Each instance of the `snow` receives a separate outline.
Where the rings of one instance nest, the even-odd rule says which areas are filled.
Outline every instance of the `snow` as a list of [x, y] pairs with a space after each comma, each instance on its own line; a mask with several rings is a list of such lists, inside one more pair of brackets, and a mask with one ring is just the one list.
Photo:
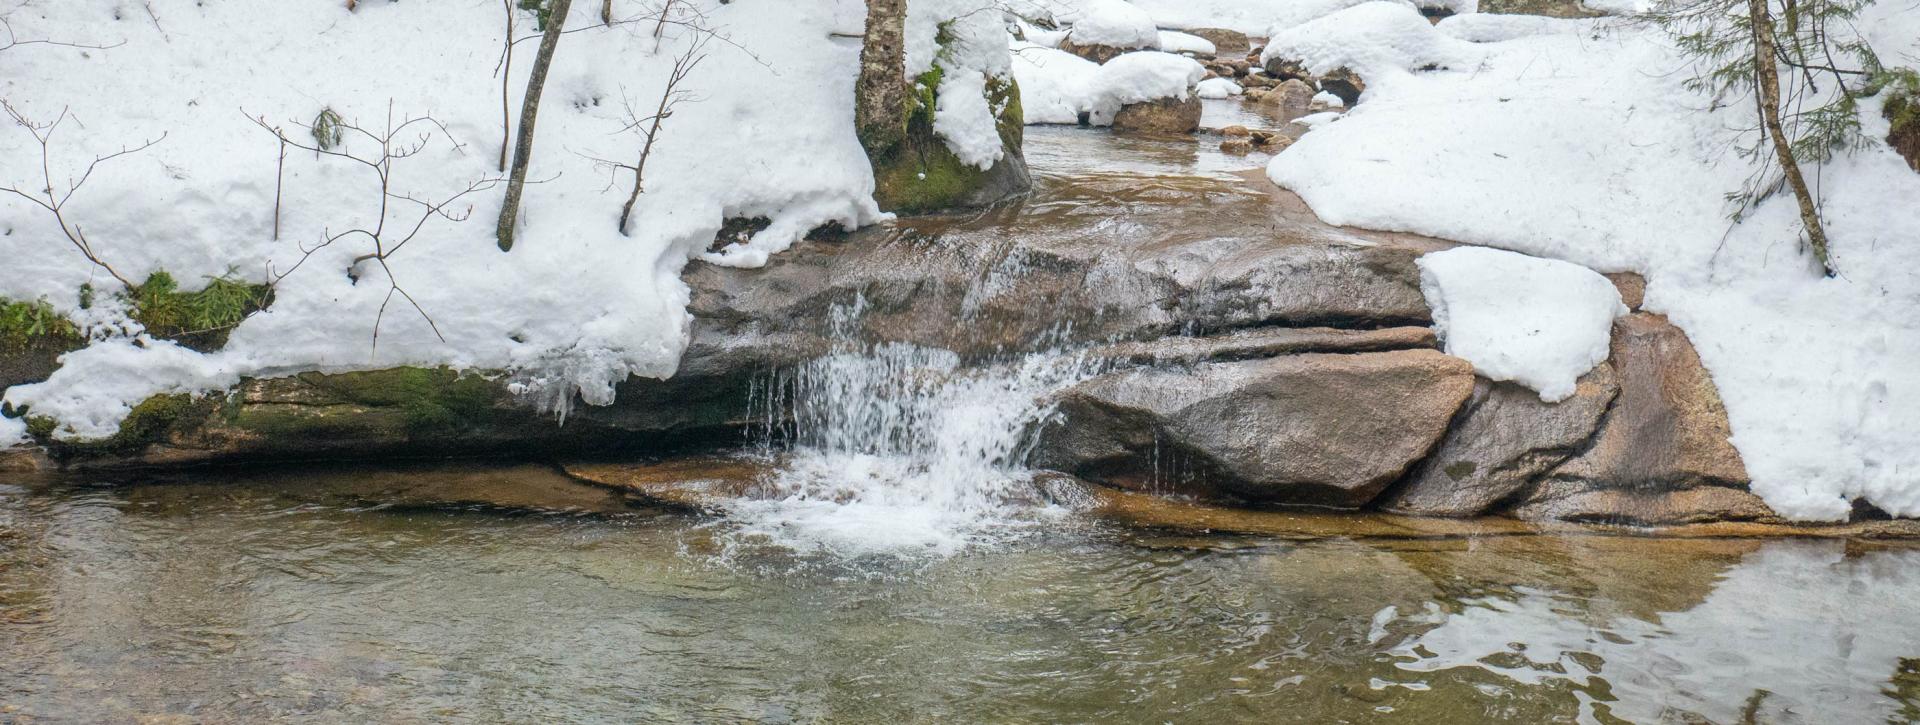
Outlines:
[[21, 419], [0, 416], [0, 450], [17, 446], [28, 444], [31, 440], [27, 433], [25, 422]]
[[[1012, 72], [1007, 29], [999, 13], [980, 13], [972, 0], [920, 0], [909, 5], [906, 26], [906, 49], [908, 77], [916, 77], [938, 66], [942, 73], [937, 93], [934, 130], [964, 163], [986, 170], [1005, 155], [996, 124], [999, 109], [990, 107], [984, 94], [989, 78], [1006, 77]], [[946, 45], [939, 44], [944, 29]]]
[[1315, 94], [1310, 100], [1311, 103], [1320, 103], [1332, 108], [1345, 108], [1345, 101], [1338, 96], [1324, 91]]
[[[347, 267], [372, 245], [356, 237], [322, 249], [280, 284], [272, 310], [243, 322], [218, 361], [223, 378], [414, 365], [518, 371], [552, 386], [598, 394], [629, 375], [664, 376], [673, 373], [688, 327], [680, 268], [705, 249], [725, 218], [767, 216], [774, 224], [745, 245], [706, 257], [720, 263], [753, 265], [827, 220], [855, 228], [882, 219], [872, 200], [871, 171], [850, 123], [859, 44], [830, 37], [859, 33], [864, 11], [858, 2], [761, 5], [699, 0], [676, 6], [703, 14], [722, 35], [685, 85], [694, 97], [675, 108], [647, 165], [645, 188], [627, 237], [614, 228], [632, 176], [594, 159], [636, 160], [642, 140], [625, 127], [625, 104], [647, 109], [659, 99], [671, 60], [695, 41], [690, 31], [670, 24], [656, 41], [651, 22], [567, 34], [550, 71], [515, 249], [503, 254], [494, 248], [493, 228], [503, 188], [491, 187], [451, 207], [465, 221], [431, 220], [388, 263], [445, 340], [404, 300], [387, 307], [375, 348], [372, 328], [391, 286], [377, 263]], [[93, 156], [166, 135], [155, 147], [104, 164], [73, 197], [69, 210], [105, 258], [135, 281], [163, 267], [189, 288], [229, 271], [252, 281], [290, 268], [323, 233], [378, 223], [378, 183], [367, 167], [297, 152], [287, 155], [279, 239], [273, 237], [276, 141], [248, 119], [262, 117], [298, 138], [323, 107], [369, 129], [430, 112], [447, 130], [416, 123], [402, 138], [431, 132], [420, 154], [394, 164], [394, 193], [438, 200], [498, 172], [502, 80], [493, 73], [505, 24], [499, 3], [364, 3], [350, 14], [340, 2], [305, 3], [264, 14], [252, 4], [157, 0], [135, 12], [116, 0], [14, 4], [7, 17], [21, 38], [50, 37], [114, 47], [20, 46], [6, 52], [0, 96], [43, 123], [70, 111], [55, 137], [53, 178], [73, 178]], [[114, 286], [69, 247], [47, 214], [17, 199], [0, 202], [0, 297], [47, 300], [71, 313], [83, 282], [108, 291]], [[30, 398], [74, 406], [76, 431], [101, 432], [112, 422], [109, 407], [91, 408], [102, 381], [71, 372], [41, 386]], [[38, 184], [38, 147], [25, 130], [0, 127], [0, 184]], [[169, 365], [140, 371], [157, 388], [193, 389], [211, 378], [185, 351], [164, 354]], [[535, 42], [518, 45], [508, 83], [516, 113]], [[108, 366], [128, 353], [123, 339], [75, 357]], [[396, 209], [388, 229], [412, 227], [414, 209]], [[597, 8], [581, 5], [572, 22], [587, 28]], [[377, 154], [371, 143], [349, 138], [349, 151]], [[531, 17], [521, 12], [519, 34], [533, 33]]]
[[1210, 41], [1198, 36], [1176, 31], [1159, 31], [1158, 36], [1160, 49], [1167, 52], [1180, 53], [1192, 53], [1209, 56], [1215, 55], [1217, 51], [1216, 46]]
[[1481, 14], [1447, 16], [1434, 26], [1437, 31], [1454, 38], [1477, 43], [1501, 42], [1529, 36], [1562, 33], [1597, 33], [1602, 31], [1604, 20], [1592, 19], [1566, 19], [1527, 15]]
[[1377, 1], [1356, 5], [1284, 30], [1276, 30], [1261, 55], [1262, 64], [1276, 58], [1300, 62], [1311, 74], [1322, 75], [1341, 68], [1351, 69], [1371, 85], [1428, 66], [1472, 65], [1479, 58], [1476, 47], [1435, 31], [1433, 24], [1409, 4]]
[[1099, 66], [1089, 83], [1087, 103], [1095, 124], [1109, 124], [1113, 115], [1124, 105], [1167, 98], [1186, 99], [1191, 89], [1206, 75], [1205, 67], [1191, 58], [1158, 51], [1140, 51], [1120, 55]]
[[17, 408], [25, 405], [33, 416], [49, 416], [61, 423], [52, 436], [61, 440], [90, 440], [112, 436], [131, 409], [130, 401], [137, 402], [156, 395], [179, 393], [198, 394], [223, 390], [239, 383], [239, 377], [220, 355], [204, 355], [172, 343], [143, 336], [109, 338], [62, 357], [60, 367], [45, 382], [8, 388], [7, 401]]
[[1516, 382], [1538, 392], [1542, 400], [1556, 403], [1574, 394], [1578, 379], [1608, 357], [1613, 319], [1629, 312], [1609, 279], [1580, 265], [1487, 248], [1463, 247], [1423, 255], [1416, 261], [1421, 273], [1421, 290], [1433, 312], [1434, 328], [1448, 354], [1473, 362], [1477, 374], [1493, 380]]
[[[1638, 271], [1649, 280], [1644, 310], [1666, 314], [1689, 335], [1718, 387], [1755, 492], [1784, 516], [1805, 520], [1843, 520], [1857, 497], [1899, 516], [1920, 513], [1920, 374], [1920, 248], [1907, 242], [1920, 236], [1920, 179], [1883, 143], [1887, 125], [1872, 98], [1861, 105], [1865, 147], [1807, 172], [1819, 184], [1839, 278], [1822, 278], [1802, 248], [1797, 209], [1785, 192], [1730, 223], [1723, 195], [1739, 189], [1753, 168], [1729, 149], [1752, 124], [1750, 102], [1728, 98], [1720, 106], [1683, 88], [1685, 62], [1655, 30], [1625, 24], [1542, 24], [1575, 30], [1474, 45], [1480, 59], [1469, 66], [1369, 83], [1368, 97], [1336, 123], [1321, 126], [1269, 163], [1272, 180], [1300, 194], [1320, 217], [1331, 223], [1424, 234], [1570, 261], [1600, 271]], [[1920, 58], [1920, 19], [1898, 7], [1870, 6], [1859, 23], [1883, 58]], [[1398, 47], [1351, 53], [1404, 58]], [[1397, 46], [1401, 34], [1386, 33], [1377, 41]]]
[[962, 162], [984, 170], [1004, 156], [1003, 144], [996, 127], [997, 116], [985, 96], [987, 77], [978, 70], [963, 70], [945, 73], [939, 86], [934, 126], [935, 131]]
[[1266, 19], [1267, 24], [1256, 34], [1270, 38], [1315, 20], [1361, 5], [1383, 2], [1417, 10], [1417, 5], [1409, 0], [1299, 0], [1280, 4]]
[[1031, 44], [1016, 44], [1013, 50], [1013, 73], [1020, 91], [1024, 122], [1028, 124], [1072, 124], [1078, 122], [1079, 114], [1087, 111], [1089, 89], [1101, 66], [1067, 52]]
[[1158, 49], [1160, 41], [1159, 32], [1151, 16], [1144, 11], [1122, 0], [1090, 0], [1075, 17], [1067, 39], [1080, 46], [1107, 46], [1122, 49]]
[[1245, 91], [1240, 85], [1226, 78], [1213, 78], [1200, 81], [1195, 88], [1195, 93], [1198, 97], [1206, 99], [1223, 99], [1241, 95]]

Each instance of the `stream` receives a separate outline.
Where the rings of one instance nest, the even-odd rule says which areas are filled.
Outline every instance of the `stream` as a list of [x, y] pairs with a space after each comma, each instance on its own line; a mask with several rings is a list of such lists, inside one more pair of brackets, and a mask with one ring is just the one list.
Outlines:
[[[1128, 526], [1033, 502], [1003, 512], [1021, 440], [1007, 432], [1043, 416], [1022, 381], [1055, 385], [1082, 372], [1060, 364], [958, 387], [875, 386], [869, 377], [953, 364], [932, 350], [900, 350], [814, 366], [821, 418], [800, 431], [774, 492], [716, 517], [645, 505], [620, 492], [581, 483], [544, 464], [399, 463], [376, 466], [254, 467], [86, 478], [0, 473], [0, 722], [1152, 722], [1909, 722], [1920, 717], [1920, 545], [1845, 539], [1654, 538], [1517, 532], [1400, 535], [1369, 528], [1296, 541]], [[1265, 158], [1221, 155], [1210, 141], [1136, 139], [1080, 129], [1029, 127], [1026, 143], [1037, 186], [1027, 212], [1069, 219], [1086, 199], [1117, 198], [1131, 185], [1166, 194], [1197, 188], [1227, 216], [1273, 202], [1260, 192], [1234, 191]], [[1235, 104], [1209, 101], [1209, 125], [1243, 122]]]

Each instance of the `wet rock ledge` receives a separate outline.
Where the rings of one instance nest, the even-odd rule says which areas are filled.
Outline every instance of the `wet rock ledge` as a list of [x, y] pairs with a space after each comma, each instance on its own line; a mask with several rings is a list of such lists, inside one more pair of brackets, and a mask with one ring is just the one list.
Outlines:
[[[1312, 507], [1434, 517], [1488, 516], [1636, 525], [1778, 521], [1751, 491], [1713, 384], [1683, 332], [1660, 316], [1638, 311], [1616, 322], [1610, 359], [1587, 375], [1572, 398], [1549, 405], [1524, 388], [1476, 377], [1470, 364], [1439, 352], [1413, 260], [1448, 245], [1431, 239], [1326, 227], [1284, 192], [1218, 180], [1091, 177], [1047, 189], [1035, 199], [967, 218], [923, 217], [801, 246], [760, 270], [691, 267], [693, 335], [679, 374], [670, 380], [628, 379], [611, 407], [576, 406], [563, 427], [507, 392], [505, 378], [416, 369], [249, 380], [227, 396], [150, 399], [110, 441], [80, 445], [44, 439], [46, 464], [72, 469], [133, 468], [234, 461], [460, 455], [672, 457], [732, 450], [750, 427], [788, 414], [765, 391], [785, 371], [833, 349], [836, 339], [906, 342], [955, 351], [966, 364], [990, 364], [1043, 345], [1064, 344], [1106, 361], [1108, 371], [1057, 393], [1059, 419], [1042, 430], [1032, 463], [1102, 487], [1239, 508]], [[0, 467], [35, 465], [18, 453], [0, 458]], [[1629, 304], [1637, 304], [1637, 279], [1621, 278]]]

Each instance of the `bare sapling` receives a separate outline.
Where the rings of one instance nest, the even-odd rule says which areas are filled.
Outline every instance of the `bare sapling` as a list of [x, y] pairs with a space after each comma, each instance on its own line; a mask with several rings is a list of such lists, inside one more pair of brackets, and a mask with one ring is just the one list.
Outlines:
[[344, 119], [334, 121], [328, 132], [338, 132], [344, 141], [325, 145], [307, 139], [315, 136], [313, 126], [295, 121], [293, 125], [306, 133], [288, 134], [259, 117], [248, 116], [256, 125], [275, 136], [279, 144], [315, 153], [317, 159], [333, 158], [367, 168], [378, 188], [380, 205], [373, 223], [337, 232], [324, 228], [317, 242], [300, 245], [300, 259], [283, 271], [267, 270], [267, 283], [274, 287], [319, 252], [335, 244], [349, 241], [365, 244], [365, 251], [352, 258], [345, 273], [357, 283], [366, 264], [378, 265], [389, 286], [373, 322], [372, 345], [376, 352], [384, 315], [395, 297], [405, 300], [425, 320], [438, 339], [446, 341], [433, 318], [400, 282], [392, 264], [393, 257], [410, 243], [434, 218], [457, 223], [471, 217], [472, 204], [458, 205], [470, 195], [493, 188], [502, 180], [496, 176], [482, 177], [457, 190], [429, 197], [395, 191], [395, 163], [417, 156], [439, 138], [464, 154], [464, 148], [439, 121], [429, 116], [395, 118], [390, 101], [384, 126], [371, 130]]
[[129, 290], [138, 286], [119, 272], [102, 257], [82, 228], [72, 217], [68, 207], [75, 193], [80, 190], [98, 168], [107, 162], [148, 149], [166, 138], [166, 133], [133, 147], [124, 147], [113, 153], [94, 157], [76, 178], [68, 177], [62, 191], [54, 179], [52, 141], [61, 124], [71, 118], [65, 107], [52, 122], [35, 123], [9, 103], [0, 100], [0, 106], [14, 123], [32, 135], [39, 147], [40, 181], [32, 189], [24, 190], [18, 186], [0, 187], [0, 191], [22, 198], [50, 214], [69, 243], [88, 260]]
[[633, 172], [633, 185], [620, 213], [617, 227], [621, 234], [630, 236], [629, 224], [634, 206], [644, 190], [644, 175], [646, 166], [665, 121], [671, 117], [677, 104], [699, 100], [692, 92], [681, 87], [683, 83], [706, 57], [704, 48], [711, 35], [703, 34], [676, 58], [654, 112], [641, 118], [629, 102], [626, 107], [627, 124], [621, 130], [641, 133], [644, 140], [637, 161], [632, 164], [605, 162], [617, 168]]

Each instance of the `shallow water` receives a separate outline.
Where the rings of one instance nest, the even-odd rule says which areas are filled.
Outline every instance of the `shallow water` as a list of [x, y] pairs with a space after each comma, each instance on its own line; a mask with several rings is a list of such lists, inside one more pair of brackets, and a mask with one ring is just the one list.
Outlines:
[[236, 473], [127, 488], [34, 482], [0, 488], [0, 720], [447, 721], [1223, 722], [1654, 721], [1870, 722], [1920, 718], [1920, 549], [1841, 542], [1511, 536], [1436, 540], [1342, 539], [1297, 543], [1121, 530], [1065, 516], [1034, 537], [945, 557], [810, 558], [737, 540], [712, 519], [640, 509], [536, 467]]

